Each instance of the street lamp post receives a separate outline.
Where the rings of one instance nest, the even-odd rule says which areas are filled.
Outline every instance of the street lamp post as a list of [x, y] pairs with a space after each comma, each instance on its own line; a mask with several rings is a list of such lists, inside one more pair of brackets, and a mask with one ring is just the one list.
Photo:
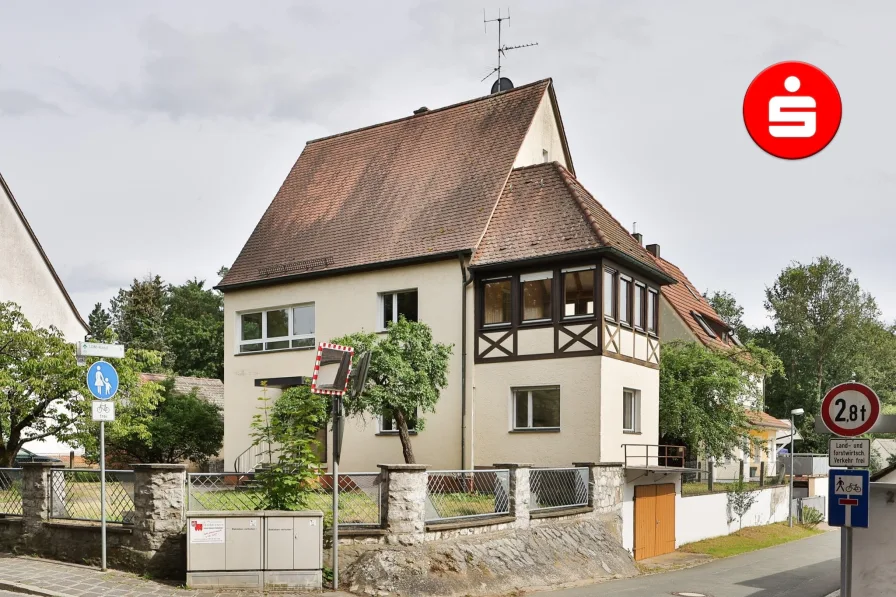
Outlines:
[[794, 466], [794, 445], [795, 433], [794, 416], [804, 415], [804, 409], [800, 408], [791, 410], [790, 420], [791, 424], [790, 461], [789, 497], [789, 525], [792, 529], [793, 523], [793, 488]]

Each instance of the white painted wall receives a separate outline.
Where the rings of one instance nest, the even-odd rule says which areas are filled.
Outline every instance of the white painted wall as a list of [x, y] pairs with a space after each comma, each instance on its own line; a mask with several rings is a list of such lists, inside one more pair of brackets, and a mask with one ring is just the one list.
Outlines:
[[853, 594], [862, 597], [892, 597], [896, 583], [896, 568], [893, 564], [896, 547], [896, 482], [875, 482], [871, 484], [869, 528], [865, 529], [857, 528], [853, 529], [853, 576], [852, 580]]
[[[512, 167], [517, 168], [541, 163], [555, 161], [568, 168], [560, 135], [560, 130], [555, 117], [550, 95], [546, 90], [528, 131]], [[547, 151], [547, 159], [544, 158], [543, 151]]]
[[[680, 492], [676, 497], [676, 547], [689, 543], [715, 537], [727, 535], [738, 530], [740, 526], [739, 520], [729, 521], [727, 492], [700, 496], [681, 497]], [[756, 491], [757, 500], [743, 518], [743, 527], [758, 526], [785, 521], [788, 513], [788, 487], [775, 487]]]
[[[622, 444], [659, 444], [659, 370], [610, 357], [599, 357], [600, 365], [601, 416], [600, 421], [600, 462], [623, 462], [625, 454]], [[640, 431], [634, 434], [623, 432], [623, 392], [626, 388], [640, 391]]]

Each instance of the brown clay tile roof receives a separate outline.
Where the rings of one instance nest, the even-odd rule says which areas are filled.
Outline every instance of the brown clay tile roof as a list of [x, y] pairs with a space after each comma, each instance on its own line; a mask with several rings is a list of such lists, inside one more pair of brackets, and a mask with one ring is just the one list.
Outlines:
[[[223, 409], [224, 407], [224, 384], [220, 379], [212, 378], [205, 378], [185, 376], [174, 376], [174, 390], [179, 393], [188, 394], [195, 389], [198, 397]], [[164, 374], [141, 373], [140, 378], [142, 382], [152, 382], [161, 383], [172, 376]]]
[[731, 349], [733, 345], [724, 343], [718, 335], [714, 338], [707, 334], [693, 316], [691, 312], [695, 312], [715, 322], [723, 323], [721, 319], [708, 302], [677, 266], [662, 258], [653, 258], [663, 270], [678, 282], [677, 284], [666, 286], [661, 289], [662, 294], [667, 300], [691, 332], [705, 345], [712, 348]]
[[484, 236], [472, 260], [472, 267], [592, 250], [611, 248], [619, 251], [652, 271], [662, 273], [651, 256], [562, 165], [555, 162], [520, 168], [513, 170]]
[[391, 122], [309, 142], [219, 287], [224, 289], [314, 273], [432, 257], [473, 250], [482, 235], [538, 107], [552, 82], [545, 80], [508, 91]]
[[783, 429], [790, 429], [789, 423], [784, 422], [763, 411], [747, 410], [747, 416], [750, 422], [754, 425], [761, 427]]

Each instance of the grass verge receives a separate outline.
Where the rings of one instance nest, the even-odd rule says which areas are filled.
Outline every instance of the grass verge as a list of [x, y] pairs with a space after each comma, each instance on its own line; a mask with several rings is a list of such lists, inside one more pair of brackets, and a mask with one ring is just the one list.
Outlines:
[[797, 525], [791, 528], [785, 523], [777, 523], [769, 525], [745, 528], [728, 536], [713, 538], [684, 545], [680, 547], [680, 551], [692, 553], [706, 554], [716, 558], [724, 558], [813, 536], [824, 532], [819, 530]]

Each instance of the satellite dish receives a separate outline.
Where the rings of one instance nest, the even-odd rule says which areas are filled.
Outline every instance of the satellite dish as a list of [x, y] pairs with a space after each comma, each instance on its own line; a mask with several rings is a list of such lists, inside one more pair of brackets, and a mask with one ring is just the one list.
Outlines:
[[491, 92], [492, 94], [503, 91], [506, 91], [514, 88], [512, 81], [508, 78], [504, 77], [500, 77], [491, 87]]

